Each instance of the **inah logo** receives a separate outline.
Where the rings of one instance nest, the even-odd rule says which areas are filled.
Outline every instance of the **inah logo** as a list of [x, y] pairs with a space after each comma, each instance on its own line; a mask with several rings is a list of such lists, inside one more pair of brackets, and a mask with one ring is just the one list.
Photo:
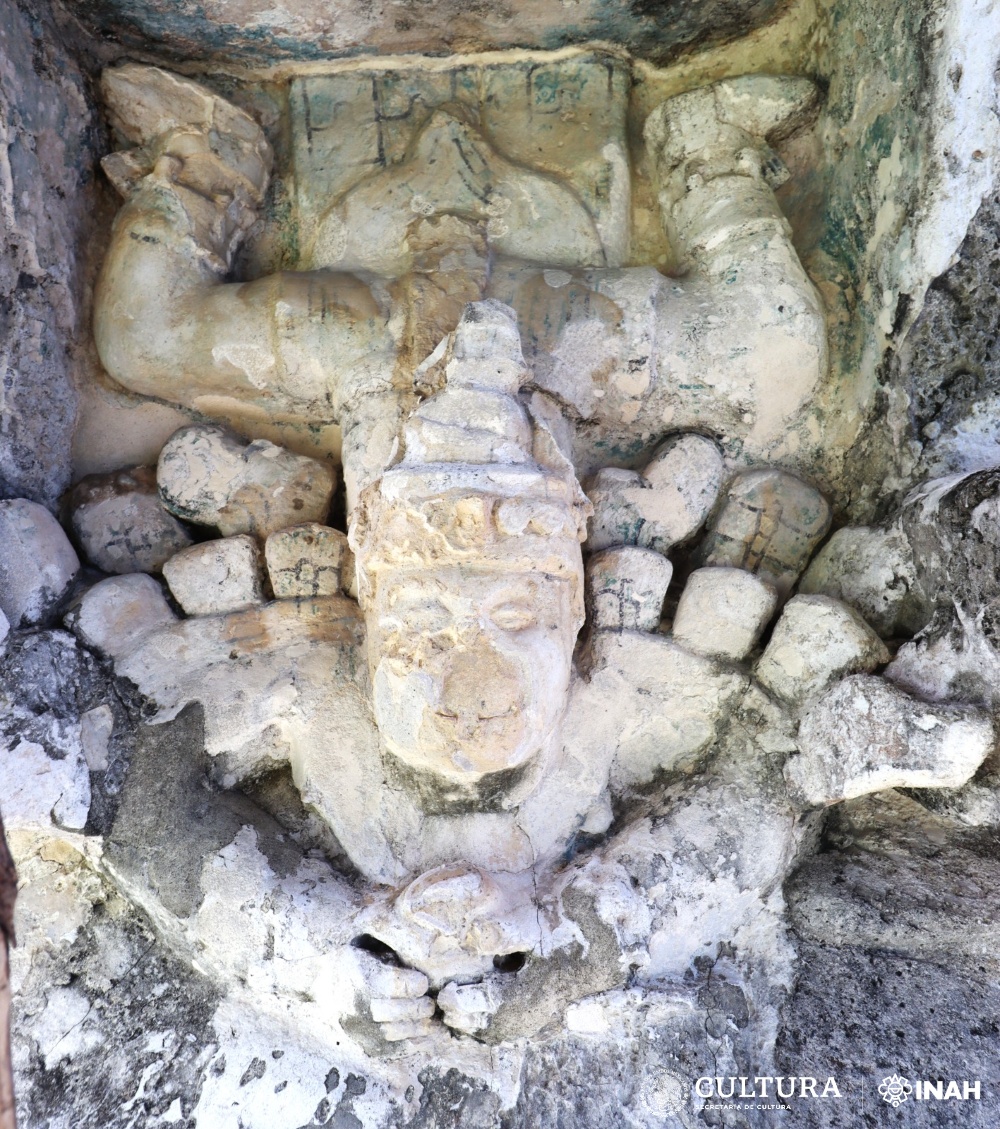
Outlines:
[[894, 1074], [883, 1079], [878, 1089], [884, 1101], [896, 1108], [907, 1100], [907, 1096], [912, 1092], [912, 1086], [906, 1078]]

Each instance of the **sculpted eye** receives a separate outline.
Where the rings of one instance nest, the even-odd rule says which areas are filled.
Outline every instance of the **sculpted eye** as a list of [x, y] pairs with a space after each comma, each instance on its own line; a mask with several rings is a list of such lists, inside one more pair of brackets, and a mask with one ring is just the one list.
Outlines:
[[505, 631], [515, 632], [524, 630], [535, 625], [537, 620], [533, 611], [526, 607], [515, 604], [504, 604], [490, 612], [490, 618], [494, 625]]
[[398, 617], [399, 625], [406, 633], [433, 634], [447, 628], [452, 623], [452, 615], [444, 605], [435, 600], [429, 603], [412, 605], [401, 612]]

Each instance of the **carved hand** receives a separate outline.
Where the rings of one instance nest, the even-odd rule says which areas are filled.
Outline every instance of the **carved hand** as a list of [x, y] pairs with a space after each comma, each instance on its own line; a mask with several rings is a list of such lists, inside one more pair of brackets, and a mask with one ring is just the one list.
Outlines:
[[456, 1031], [472, 1035], [485, 1030], [507, 996], [507, 983], [498, 976], [490, 976], [475, 984], [459, 984], [451, 981], [439, 993], [437, 1002], [443, 1013], [443, 1023]]
[[366, 1002], [372, 1018], [379, 1026], [386, 1041], [392, 1042], [423, 1037], [431, 1034], [435, 1003], [427, 994], [429, 983], [427, 976], [420, 972], [386, 962], [378, 956], [362, 950], [356, 950], [357, 964], [364, 982], [367, 998]]

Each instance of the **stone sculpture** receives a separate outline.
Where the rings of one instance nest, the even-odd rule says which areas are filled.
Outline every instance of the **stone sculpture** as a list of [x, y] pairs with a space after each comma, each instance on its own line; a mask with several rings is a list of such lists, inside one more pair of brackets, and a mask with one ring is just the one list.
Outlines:
[[[162, 709], [232, 697], [254, 706], [208, 719], [207, 746], [229, 788], [287, 761], [301, 794], [372, 887], [362, 898], [345, 886], [341, 944], [352, 943], [367, 1013], [389, 1042], [433, 1034], [434, 993], [446, 1026], [495, 1041], [534, 1031], [571, 1000], [636, 981], [629, 950], [648, 945], [639, 975], [654, 978], [689, 962], [695, 952], [658, 919], [678, 898], [677, 886], [642, 880], [650, 858], [675, 855], [680, 830], [663, 796], [649, 792], [653, 822], [626, 822], [605, 845], [565, 865], [580, 836], [605, 836], [619, 808], [664, 774], [690, 767], [715, 744], [751, 681], [740, 667], [828, 527], [829, 508], [814, 488], [776, 469], [746, 474], [732, 482], [678, 605], [672, 638], [657, 632], [671, 570], [664, 554], [703, 524], [722, 487], [722, 451], [696, 433], [667, 441], [643, 472], [601, 469], [590, 494], [599, 504], [586, 600], [582, 549], [593, 507], [579, 484], [604, 440], [627, 429], [657, 437], [708, 418], [732, 458], [762, 459], [818, 386], [827, 360], [822, 312], [771, 190], [782, 174], [766, 139], [799, 123], [816, 99], [806, 80], [755, 77], [727, 81], [668, 100], [649, 117], [644, 132], [664, 220], [688, 272], [675, 279], [627, 265], [627, 165], [613, 135], [600, 150], [611, 180], [603, 195], [580, 191], [582, 158], [554, 173], [544, 153], [530, 164], [501, 155], [479, 115], [459, 98], [409, 122], [411, 136], [313, 208], [312, 271], [224, 283], [234, 250], [264, 196], [272, 155], [256, 122], [205, 89], [158, 69], [131, 65], [105, 73], [104, 90], [118, 130], [137, 147], [107, 158], [108, 173], [125, 195], [97, 294], [95, 334], [107, 370], [126, 386], [209, 412], [231, 406], [340, 425], [359, 607], [340, 594], [236, 612], [262, 600], [260, 575], [245, 580], [224, 552], [260, 554], [246, 534], [186, 549], [164, 567], [165, 576], [191, 618], [152, 633], [116, 661]], [[211, 482], [222, 533], [257, 529], [224, 479], [257, 474], [224, 432], [194, 427], [172, 439], [160, 461], [160, 491], [168, 507], [188, 518]], [[791, 800], [769, 800], [769, 837], [756, 862], [778, 880], [799, 833]], [[440, 344], [419, 356], [414, 314], [441, 328], [462, 313]], [[967, 723], [967, 773], [986, 755], [988, 722]], [[569, 934], [584, 938], [574, 987], [560, 979]], [[886, 657], [877, 642], [846, 660], [842, 672], [870, 669]], [[519, 993], [517, 976], [496, 970], [531, 959], [535, 986]], [[311, 637], [316, 654], [298, 658], [289, 693], [288, 645]], [[747, 770], [737, 761], [719, 777], [725, 791]], [[278, 513], [263, 484], [250, 509]], [[391, 969], [372, 954], [391, 952], [401, 967]], [[577, 651], [588, 605], [592, 631]], [[577, 64], [586, 83], [597, 61]]]
[[[814, 827], [807, 812], [886, 787], [957, 788], [975, 773], [993, 746], [993, 723], [977, 703], [925, 705], [876, 673], [891, 655], [863, 615], [887, 632], [907, 611], [849, 574], [851, 531], [840, 531], [805, 571], [830, 526], [830, 506], [814, 486], [770, 462], [825, 378], [825, 317], [773, 192], [785, 173], [769, 144], [806, 120], [818, 95], [808, 80], [759, 76], [727, 80], [665, 100], [645, 121], [645, 151], [679, 267], [675, 278], [629, 259], [630, 176], [623, 104], [629, 76], [622, 61], [585, 53], [566, 63], [511, 64], [374, 79], [376, 119], [347, 96], [360, 81], [350, 73], [296, 78], [291, 85], [304, 267], [241, 283], [227, 280], [237, 250], [265, 200], [273, 153], [254, 117], [194, 82], [134, 63], [104, 73], [104, 96], [125, 149], [104, 162], [123, 197], [95, 300], [95, 337], [106, 371], [123, 385], [253, 432], [255, 419], [342, 427], [347, 534], [327, 524], [336, 481], [332, 466], [258, 439], [248, 445], [218, 423], [193, 423], [169, 439], [155, 472], [136, 467], [127, 478], [161, 526], [178, 529], [176, 551], [141, 566], [162, 573], [184, 619], [140, 566], [86, 589], [64, 622], [140, 691], [163, 727], [179, 726], [207, 755], [224, 846], [193, 859], [195, 898], [142, 810], [154, 791], [194, 820], [208, 802], [183, 792], [194, 771], [162, 741], [159, 761], [135, 760], [100, 865], [187, 962], [259, 1010], [330, 1042], [342, 1035], [371, 1058], [427, 1053], [493, 1070], [492, 1052], [561, 1022], [571, 1031], [611, 1030], [641, 1004], [700, 1016], [730, 1052], [691, 976], [702, 960], [763, 1019], [743, 1050], [761, 1061], [792, 958], [784, 932], [782, 882]], [[108, 718], [92, 709], [77, 743], [59, 727], [60, 757], [42, 792], [14, 795], [14, 814], [43, 802], [69, 829], [84, 828], [91, 801], [87, 770], [107, 763]], [[287, 835], [234, 793], [254, 791], [277, 811], [275, 776], [288, 772], [301, 803], [297, 832]], [[27, 623], [64, 594], [79, 564], [63, 542], [64, 575], [4, 605]], [[122, 493], [117, 478], [78, 496], [76, 528], [100, 505]], [[28, 765], [46, 757], [38, 710], [15, 752]], [[48, 530], [21, 508], [18, 532], [28, 551]], [[922, 662], [902, 652], [900, 682]]]

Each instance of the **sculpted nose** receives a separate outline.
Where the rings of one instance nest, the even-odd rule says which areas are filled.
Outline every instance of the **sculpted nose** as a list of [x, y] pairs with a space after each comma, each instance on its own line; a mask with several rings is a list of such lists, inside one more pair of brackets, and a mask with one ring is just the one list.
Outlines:
[[516, 664], [488, 645], [481, 644], [453, 656], [443, 683], [441, 705], [443, 712], [460, 717], [470, 717], [478, 720], [506, 715], [520, 705], [521, 685]]

